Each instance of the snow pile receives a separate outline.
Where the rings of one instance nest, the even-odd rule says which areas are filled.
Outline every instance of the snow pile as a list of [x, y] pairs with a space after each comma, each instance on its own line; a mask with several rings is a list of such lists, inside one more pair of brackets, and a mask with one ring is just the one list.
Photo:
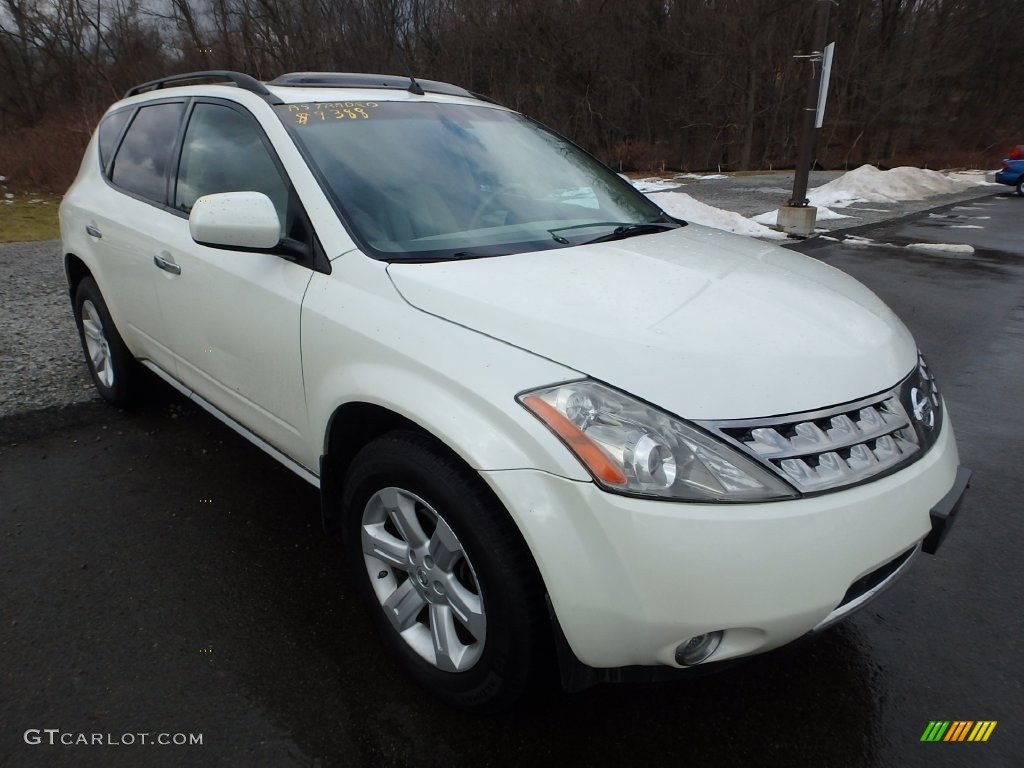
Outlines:
[[975, 185], [974, 181], [955, 179], [936, 171], [910, 167], [900, 167], [884, 172], [871, 165], [865, 165], [810, 191], [808, 195], [811, 205], [819, 207], [844, 207], [856, 202], [898, 202], [924, 199], [935, 195], [962, 192]]
[[[752, 217], [749, 220], [771, 227], [775, 226], [777, 223], [778, 210], [774, 209]], [[857, 218], [846, 215], [837, 213], [826, 207], [818, 207], [816, 214], [816, 221], [835, 220], [849, 218]]]
[[872, 239], [859, 236], [850, 235], [845, 237], [842, 241], [844, 245], [854, 247], [871, 247], [879, 244]]
[[916, 252], [955, 257], [968, 256], [974, 254], [976, 250], [969, 244], [954, 244], [919, 242], [902, 245], [877, 241], [859, 236], [849, 235], [841, 240], [843, 246], [854, 247], [903, 248]]
[[646, 194], [676, 189], [685, 183], [681, 180], [694, 181], [716, 180], [729, 178], [721, 174], [709, 174], [705, 175], [693, 173], [683, 173], [677, 174], [670, 179], [662, 177], [650, 177], [638, 179], [633, 179], [624, 174], [619, 173], [621, 177], [630, 183], [641, 192]]
[[[938, 195], [962, 192], [980, 184], [984, 172], [975, 171], [941, 172], [904, 166], [884, 172], [871, 165], [864, 165], [810, 191], [808, 195], [810, 204], [817, 208], [816, 221], [838, 220], [852, 217], [832, 210], [863, 202], [890, 203], [921, 200]], [[705, 204], [682, 192], [666, 191], [678, 186], [673, 180], [682, 179], [704, 180], [726, 178], [722, 175], [678, 174], [671, 180], [662, 178], [648, 178], [628, 181], [668, 213], [679, 218], [742, 235], [770, 239], [785, 239], [787, 234], [776, 231], [777, 208], [750, 218]], [[869, 239], [846, 241], [853, 246], [873, 245]], [[885, 213], [887, 209], [866, 209]], [[967, 253], [961, 249], [955, 249], [956, 253]]]
[[826, 207], [822, 206], [817, 208], [816, 213], [816, 220], [818, 221], [835, 220], [849, 218], [858, 218], [851, 216], [838, 213]]
[[921, 242], [908, 244], [904, 247], [911, 250], [941, 254], [956, 255], [967, 255], [972, 254], [976, 251], [971, 245], [965, 244], [946, 244]]
[[678, 188], [681, 183], [675, 182], [661, 178], [653, 177], [654, 178], [635, 179], [626, 179], [637, 189], [643, 193], [647, 193], [663, 191]]
[[652, 201], [672, 216], [688, 221], [747, 236], [772, 239], [786, 239], [786, 235], [747, 218], [737, 213], [720, 209], [698, 201], [689, 195], [681, 192], [655, 192], [647, 195]]
[[973, 186], [981, 186], [986, 185], [995, 186], [999, 186], [996, 182], [987, 180], [986, 175], [992, 171], [974, 170], [956, 170], [954, 171], [943, 171], [943, 173], [949, 180], [966, 182]]

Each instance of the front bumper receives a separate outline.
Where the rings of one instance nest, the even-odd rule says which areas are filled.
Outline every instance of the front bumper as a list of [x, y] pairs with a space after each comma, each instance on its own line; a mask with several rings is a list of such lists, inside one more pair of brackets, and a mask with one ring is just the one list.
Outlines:
[[961, 506], [973, 472], [965, 467], [958, 467], [953, 487], [930, 511], [931, 531], [922, 543], [923, 551], [929, 554], [935, 554], [951, 528]]
[[[696, 635], [723, 629], [724, 636], [710, 662], [740, 657], [779, 647], [847, 615], [851, 588], [864, 578], [872, 597], [899, 576], [900, 567], [875, 584], [869, 578], [934, 534], [930, 510], [957, 509], [966, 481], [958, 483], [958, 457], [951, 423], [947, 418], [938, 441], [923, 458], [892, 476], [841, 491], [786, 502], [726, 505], [673, 503], [625, 497], [603, 492], [592, 483], [571, 481], [533, 470], [482, 472], [518, 523], [545, 580], [553, 613], [573, 655], [583, 664], [597, 669], [655, 665], [677, 668], [675, 647]], [[956, 504], [945, 504], [950, 488], [959, 489]], [[946, 514], [939, 528], [938, 541], [953, 515]]]

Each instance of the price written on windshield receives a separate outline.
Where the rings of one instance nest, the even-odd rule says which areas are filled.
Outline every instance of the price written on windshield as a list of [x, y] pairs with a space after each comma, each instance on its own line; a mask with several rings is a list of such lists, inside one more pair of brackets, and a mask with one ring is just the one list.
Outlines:
[[342, 120], [364, 120], [370, 118], [373, 110], [380, 106], [375, 102], [321, 102], [312, 104], [296, 104], [288, 105], [288, 110], [293, 116], [294, 123], [298, 125], [307, 125], [313, 123]]

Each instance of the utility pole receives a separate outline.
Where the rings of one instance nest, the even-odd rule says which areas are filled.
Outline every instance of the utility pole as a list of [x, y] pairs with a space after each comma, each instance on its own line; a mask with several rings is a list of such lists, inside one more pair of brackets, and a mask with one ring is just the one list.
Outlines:
[[792, 196], [786, 205], [778, 210], [778, 227], [784, 231], [805, 236], [813, 233], [817, 209], [808, 206], [807, 191], [809, 173], [813, 162], [817, 129], [816, 122], [821, 95], [821, 82], [832, 0], [814, 0], [814, 36], [811, 53], [798, 57], [807, 59], [812, 67], [812, 77], [808, 88], [806, 105], [803, 109], [801, 135]]

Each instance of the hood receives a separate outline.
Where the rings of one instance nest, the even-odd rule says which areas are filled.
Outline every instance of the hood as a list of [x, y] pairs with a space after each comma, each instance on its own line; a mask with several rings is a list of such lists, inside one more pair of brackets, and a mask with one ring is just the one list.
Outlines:
[[677, 230], [606, 243], [473, 260], [417, 264], [392, 263], [387, 269], [399, 293], [414, 307], [521, 348], [591, 376], [688, 419], [756, 418], [814, 409], [854, 400], [893, 386], [913, 368], [917, 359], [916, 345], [905, 327], [871, 291], [844, 273], [808, 257], [751, 239], [692, 224]]

